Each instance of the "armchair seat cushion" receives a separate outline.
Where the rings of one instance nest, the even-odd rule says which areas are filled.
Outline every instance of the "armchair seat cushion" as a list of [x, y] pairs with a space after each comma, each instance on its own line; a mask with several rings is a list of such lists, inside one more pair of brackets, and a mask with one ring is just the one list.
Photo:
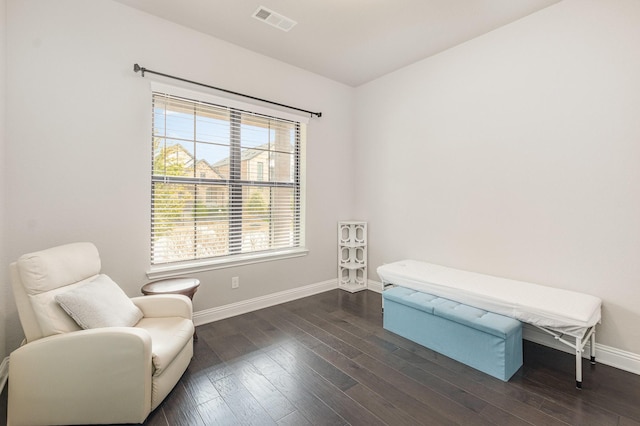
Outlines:
[[183, 349], [190, 342], [194, 332], [194, 326], [191, 320], [180, 317], [162, 317], [160, 318], [144, 318], [139, 321], [135, 327], [146, 330], [150, 334], [152, 343], [152, 360], [155, 376], [160, 375], [171, 363]]

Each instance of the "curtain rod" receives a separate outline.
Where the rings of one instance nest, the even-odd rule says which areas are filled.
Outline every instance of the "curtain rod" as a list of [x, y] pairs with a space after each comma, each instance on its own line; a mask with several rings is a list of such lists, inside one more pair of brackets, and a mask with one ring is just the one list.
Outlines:
[[312, 116], [317, 116], [318, 118], [322, 116], [322, 112], [314, 112], [283, 104], [268, 100], [240, 93], [217, 87], [193, 81], [179, 77], [154, 71], [140, 66], [136, 63], [133, 68], [134, 72], [141, 72], [141, 76], [144, 77], [145, 72], [173, 79], [192, 84], [201, 86], [230, 94], [247, 98], [290, 109], [310, 114]]

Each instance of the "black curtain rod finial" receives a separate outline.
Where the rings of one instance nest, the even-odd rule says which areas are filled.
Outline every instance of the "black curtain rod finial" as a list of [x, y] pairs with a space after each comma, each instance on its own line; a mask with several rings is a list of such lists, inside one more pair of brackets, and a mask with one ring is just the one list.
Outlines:
[[146, 70], [144, 67], [140, 67], [139, 64], [135, 63], [133, 68], [134, 72], [138, 72], [141, 71], [141, 76], [144, 77], [144, 74]]

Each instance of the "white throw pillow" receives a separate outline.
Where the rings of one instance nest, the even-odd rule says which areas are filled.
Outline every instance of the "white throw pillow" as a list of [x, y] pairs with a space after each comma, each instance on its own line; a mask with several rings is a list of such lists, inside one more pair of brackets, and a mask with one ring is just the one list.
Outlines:
[[74, 289], [54, 296], [56, 301], [76, 322], [82, 329], [88, 329], [105, 327], [134, 326], [143, 317], [143, 313], [129, 298], [120, 287], [107, 276], [102, 274], [93, 280]]

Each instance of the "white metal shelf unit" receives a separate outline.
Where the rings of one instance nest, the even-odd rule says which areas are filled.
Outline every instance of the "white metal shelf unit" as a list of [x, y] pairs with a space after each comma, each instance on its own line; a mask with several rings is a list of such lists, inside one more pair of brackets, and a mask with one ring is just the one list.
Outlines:
[[367, 223], [360, 221], [340, 221], [338, 224], [338, 287], [347, 291], [352, 292], [363, 290], [367, 288]]

